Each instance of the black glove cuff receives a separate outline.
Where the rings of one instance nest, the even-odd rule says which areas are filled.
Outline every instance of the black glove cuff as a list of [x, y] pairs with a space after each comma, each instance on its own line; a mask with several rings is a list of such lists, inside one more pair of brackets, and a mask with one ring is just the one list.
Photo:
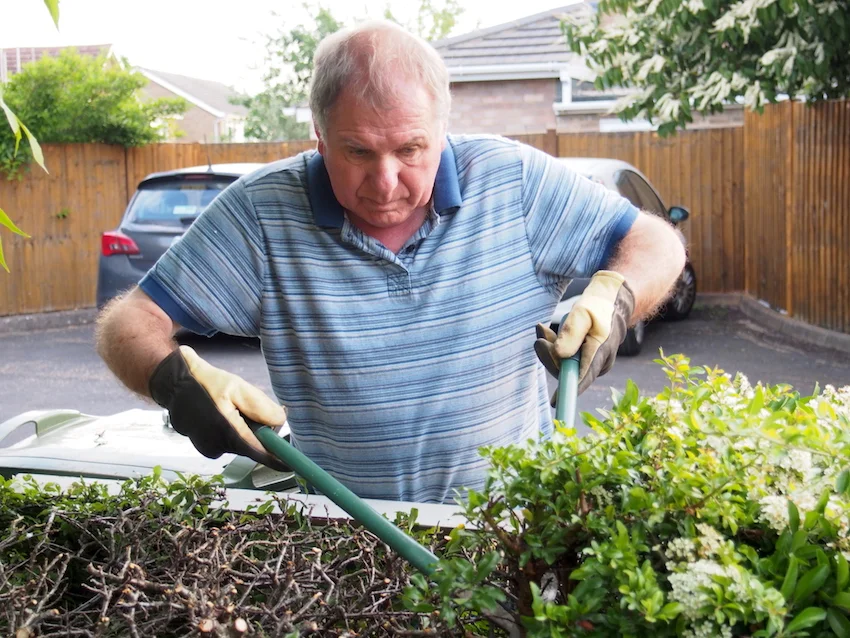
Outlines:
[[625, 321], [629, 324], [634, 313], [635, 303], [634, 293], [628, 284], [624, 279], [615, 301], [615, 307], [625, 317]]
[[158, 364], [150, 378], [148, 387], [150, 395], [157, 404], [166, 409], [170, 408], [177, 388], [191, 376], [189, 369], [180, 351], [176, 349], [167, 356]]

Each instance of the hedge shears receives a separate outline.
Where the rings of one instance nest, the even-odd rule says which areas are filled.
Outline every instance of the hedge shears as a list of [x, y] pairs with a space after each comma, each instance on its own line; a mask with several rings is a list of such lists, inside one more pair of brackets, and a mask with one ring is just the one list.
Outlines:
[[[257, 437], [267, 450], [291, 468], [296, 474], [337, 505], [426, 576], [433, 574], [439, 561], [437, 556], [375, 510], [362, 499], [325, 471], [268, 426], [253, 423], [246, 419]], [[562, 361], [558, 384], [555, 418], [569, 428], [574, 427], [575, 422], [579, 375], [579, 362], [578, 355]], [[504, 629], [513, 637], [521, 635], [512, 614], [505, 610], [489, 615], [490, 619]]]

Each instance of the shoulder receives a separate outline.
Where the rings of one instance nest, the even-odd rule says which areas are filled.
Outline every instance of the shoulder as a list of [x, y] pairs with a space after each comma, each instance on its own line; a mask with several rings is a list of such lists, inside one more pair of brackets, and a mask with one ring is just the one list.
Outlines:
[[448, 138], [455, 156], [459, 181], [464, 184], [484, 183], [489, 187], [495, 183], [504, 184], [522, 180], [523, 145], [516, 141], [496, 135], [477, 134], [479, 135], [450, 135]]
[[551, 156], [540, 150], [515, 140], [496, 135], [478, 134], [476, 135], [450, 135], [448, 138], [457, 159], [458, 170], [459, 174], [474, 167], [484, 166], [489, 171], [498, 168], [504, 168], [515, 167], [521, 169], [524, 163], [535, 163], [547, 164], [555, 159]]
[[318, 151], [310, 150], [294, 156], [278, 160], [267, 164], [241, 177], [238, 181], [248, 193], [257, 193], [269, 188], [275, 188], [286, 187], [294, 189], [306, 189], [306, 176], [308, 160]]
[[474, 135], [449, 135], [448, 139], [459, 164], [463, 162], [468, 164], [473, 158], [477, 161], [487, 160], [495, 163], [500, 162], [510, 163], [512, 161], [519, 161], [522, 144], [518, 142], [498, 135], [476, 134]]

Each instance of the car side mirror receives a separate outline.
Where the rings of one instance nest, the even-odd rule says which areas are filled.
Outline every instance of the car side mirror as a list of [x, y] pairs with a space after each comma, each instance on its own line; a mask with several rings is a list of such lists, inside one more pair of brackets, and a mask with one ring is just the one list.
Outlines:
[[688, 219], [689, 215], [689, 211], [685, 208], [681, 206], [672, 206], [669, 210], [669, 215], [670, 221], [676, 224], [683, 222]]

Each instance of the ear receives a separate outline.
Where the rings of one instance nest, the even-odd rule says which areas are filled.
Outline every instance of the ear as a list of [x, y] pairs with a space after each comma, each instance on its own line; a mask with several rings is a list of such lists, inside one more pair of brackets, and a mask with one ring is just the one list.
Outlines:
[[317, 140], [317, 149], [320, 154], [323, 155], [325, 154], [325, 144], [321, 134], [318, 127], [314, 120], [314, 130]]

